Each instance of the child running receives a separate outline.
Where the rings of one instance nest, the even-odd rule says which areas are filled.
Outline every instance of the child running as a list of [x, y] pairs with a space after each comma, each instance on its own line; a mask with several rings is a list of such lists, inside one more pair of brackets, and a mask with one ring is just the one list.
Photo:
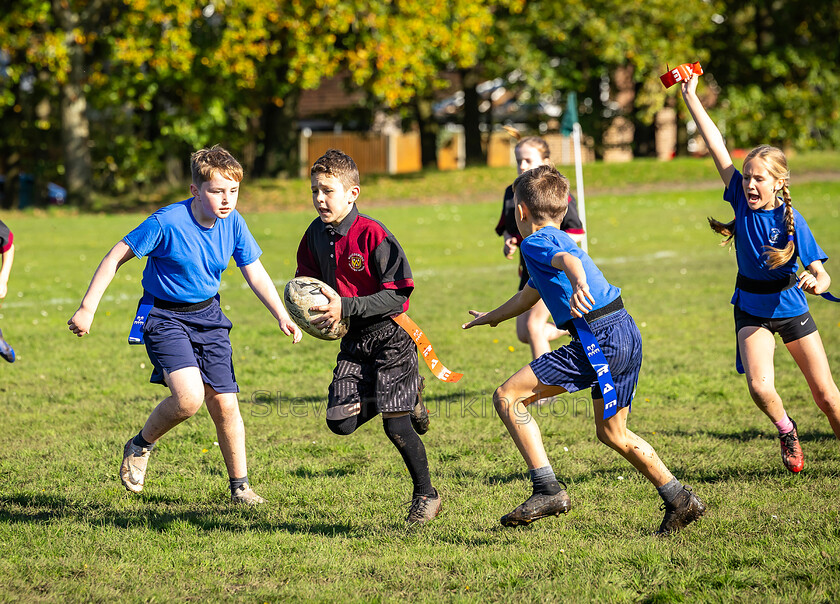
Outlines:
[[[557, 479], [545, 451], [539, 427], [527, 409], [528, 405], [541, 398], [591, 388], [597, 437], [627, 460], [653, 484], [662, 498], [665, 516], [656, 534], [664, 535], [676, 532], [702, 516], [706, 508], [702, 501], [672, 475], [649, 444], [628, 429], [626, 424], [642, 360], [641, 335], [634, 321], [624, 308], [619, 289], [609, 283], [591, 259], [559, 228], [567, 209], [569, 182], [551, 166], [540, 166], [519, 176], [513, 184], [518, 230], [524, 238], [520, 247], [531, 277], [523, 289], [502, 305], [489, 312], [469, 311], [475, 318], [462, 328], [486, 324], [492, 326], [527, 311], [541, 299], [545, 301], [556, 323], [570, 330], [573, 338], [569, 344], [544, 354], [515, 373], [494, 392], [494, 406], [526, 463], [533, 485], [533, 496], [500, 519], [504, 527], [527, 524], [541, 518], [568, 512], [572, 506], [565, 484]], [[599, 346], [605, 361], [600, 365], [588, 358]], [[612, 395], [609, 416], [602, 391]], [[613, 380], [600, 384], [606, 369]], [[585, 335], [591, 344], [581, 344]]]
[[[13, 263], [15, 250], [13, 233], [9, 229], [6, 224], [0, 221], [0, 264], [0, 296], [0, 300], [4, 299], [8, 292], [8, 281]], [[8, 363], [13, 363], [16, 357], [14, 349], [8, 344], [4, 338], [0, 329], [0, 354]]]
[[[551, 341], [569, 334], [566, 330], [560, 329], [550, 321], [549, 311], [544, 302], [540, 299], [533, 307], [516, 318], [516, 333], [520, 342], [529, 344], [534, 359], [551, 350]], [[505, 127], [506, 131], [518, 141], [514, 150], [518, 175], [536, 167], [550, 164], [550, 148], [545, 139], [535, 136], [523, 137], [515, 128]], [[517, 228], [515, 217], [515, 204], [513, 198], [513, 186], [508, 186], [504, 193], [502, 212], [495, 232], [504, 239], [503, 252], [506, 258], [513, 259], [522, 238]], [[577, 202], [573, 196], [569, 195], [568, 209], [560, 227], [576, 243], [582, 242], [585, 232], [577, 210]], [[528, 269], [520, 253], [519, 270], [520, 280], [519, 291], [528, 283], [529, 278]]]
[[[805, 220], [791, 204], [787, 161], [781, 149], [765, 145], [758, 146], [744, 158], [742, 173], [735, 168], [720, 132], [705, 110], [696, 92], [698, 77], [692, 76], [681, 84], [683, 98], [710, 152], [725, 187], [723, 197], [735, 210], [735, 219], [726, 225], [709, 218], [712, 229], [734, 240], [738, 269], [736, 287], [732, 300], [737, 340], [736, 369], [745, 375], [751, 398], [776, 427], [780, 437], [782, 461], [788, 470], [795, 473], [804, 469], [804, 459], [795, 422], [789, 417], [774, 384], [774, 368], [775, 332], [779, 335], [805, 377], [815, 402], [827, 417], [836, 437], [840, 439], [840, 393], [832, 377], [824, 348], [814, 320], [810, 315], [805, 292], [816, 295], [826, 293], [830, 285], [830, 278], [823, 266], [828, 257], [817, 243]], [[797, 256], [805, 269], [797, 278]]]
[[233, 258], [251, 289], [276, 319], [281, 330], [297, 343], [303, 334], [288, 315], [272, 281], [259, 259], [262, 252], [236, 208], [243, 172], [240, 163], [226, 150], [218, 146], [193, 152], [191, 198], [159, 209], [117, 243], [102, 260], [79, 307], [67, 324], [78, 337], [88, 334], [99, 302], [118, 269], [131, 258], [148, 256], [142, 280], [144, 295], [134, 324], [142, 326], [142, 339], [154, 369], [149, 380], [169, 387], [171, 394], [156, 406], [140, 431], [125, 444], [120, 473], [122, 484], [133, 494], [143, 491], [149, 456], [159, 438], [196, 413], [204, 402], [216, 427], [219, 445], [226, 465], [232, 503], [254, 505], [266, 501], [252, 490], [247, 475], [244, 425], [239, 408], [229, 332], [233, 325], [220, 308], [218, 292], [222, 273]]
[[358, 212], [356, 201], [361, 191], [359, 172], [353, 158], [340, 151], [331, 148], [312, 165], [311, 172], [312, 202], [319, 216], [308, 227], [298, 248], [296, 276], [316, 277], [334, 288], [338, 295], [327, 294], [330, 303], [311, 309], [324, 313], [312, 322], [317, 325], [328, 327], [344, 318], [349, 318], [349, 331], [342, 339], [328, 395], [327, 426], [335, 434], [347, 436], [381, 413], [384, 432], [402, 457], [413, 483], [412, 501], [406, 520], [411, 525], [421, 525], [435, 518], [441, 508], [441, 498], [431, 481], [425, 446], [420, 438], [429, 428], [428, 413], [419, 394], [421, 379], [419, 374], [417, 348], [412, 337], [391, 318], [407, 310], [414, 283], [406, 255], [396, 238], [379, 222]]

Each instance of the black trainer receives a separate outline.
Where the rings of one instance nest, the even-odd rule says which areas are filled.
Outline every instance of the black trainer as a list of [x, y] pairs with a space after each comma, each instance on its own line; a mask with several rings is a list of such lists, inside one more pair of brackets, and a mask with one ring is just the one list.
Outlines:
[[561, 482], [564, 488], [554, 495], [540, 494], [533, 494], [529, 499], [501, 518], [501, 525], [508, 527], [526, 525], [536, 520], [550, 516], [557, 516], [568, 512], [571, 508], [570, 498], [565, 489], [566, 485]]
[[424, 376], [420, 376], [420, 382], [417, 395], [417, 399], [414, 407], [410, 414], [411, 423], [415, 431], [418, 435], [423, 435], [429, 430], [430, 422], [428, 411], [424, 405], [422, 396], [425, 384]]
[[659, 508], [665, 511], [665, 516], [658, 530], [655, 534], [658, 536], [663, 536], [676, 533], [705, 514], [706, 508], [705, 504], [692, 492], [688, 486], [684, 486], [683, 489], [677, 496], [671, 504], [664, 502]]

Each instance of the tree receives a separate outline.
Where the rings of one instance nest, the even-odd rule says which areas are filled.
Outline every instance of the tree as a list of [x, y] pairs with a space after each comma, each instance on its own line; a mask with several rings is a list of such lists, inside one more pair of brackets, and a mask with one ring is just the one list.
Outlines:
[[749, 146], [764, 143], [803, 149], [840, 146], [840, 129], [837, 125], [840, 114], [840, 73], [836, 70], [840, 60], [840, 0], [813, 2], [803, 0], [751, 0], [743, 1], [723, 0], [719, 12], [719, 24], [714, 33], [704, 37], [702, 43], [711, 49], [708, 67], [722, 91], [722, 101], [715, 111], [731, 146]]

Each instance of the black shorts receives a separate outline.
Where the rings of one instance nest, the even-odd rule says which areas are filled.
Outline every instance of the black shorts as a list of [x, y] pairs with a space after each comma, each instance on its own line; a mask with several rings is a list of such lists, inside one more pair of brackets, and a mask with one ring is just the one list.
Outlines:
[[329, 390], [328, 410], [340, 406], [342, 418], [359, 414], [362, 405], [374, 405], [377, 413], [412, 411], [415, 406], [420, 379], [416, 344], [410, 336], [391, 319], [357, 334], [349, 333], [342, 340]]
[[796, 317], [776, 318], [766, 318], [755, 316], [744, 311], [735, 304], [734, 313], [736, 337], [742, 328], [752, 326], [764, 328], [773, 333], [778, 333], [785, 344], [799, 339], [817, 331], [817, 327], [810, 313], [806, 312]]

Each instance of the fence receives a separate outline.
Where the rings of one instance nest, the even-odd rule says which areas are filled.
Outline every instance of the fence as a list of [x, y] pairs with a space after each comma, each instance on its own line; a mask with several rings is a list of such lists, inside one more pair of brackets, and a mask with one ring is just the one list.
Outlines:
[[[331, 148], [340, 149], [353, 158], [362, 174], [386, 173], [393, 174], [416, 172], [422, 168], [419, 132], [385, 134], [366, 132], [304, 132], [300, 138], [301, 176], [307, 178], [310, 165], [327, 150]], [[492, 166], [515, 166], [514, 154], [515, 140], [506, 133], [493, 132], [487, 142], [487, 165]], [[455, 132], [438, 151], [438, 169], [443, 170], [454, 170], [464, 168], [464, 144], [462, 132]], [[574, 151], [571, 138], [557, 134], [549, 134], [542, 137], [548, 142], [552, 160], [559, 165], [574, 164]], [[582, 158], [584, 163], [594, 161], [594, 151], [591, 139], [587, 138], [582, 144]]]

